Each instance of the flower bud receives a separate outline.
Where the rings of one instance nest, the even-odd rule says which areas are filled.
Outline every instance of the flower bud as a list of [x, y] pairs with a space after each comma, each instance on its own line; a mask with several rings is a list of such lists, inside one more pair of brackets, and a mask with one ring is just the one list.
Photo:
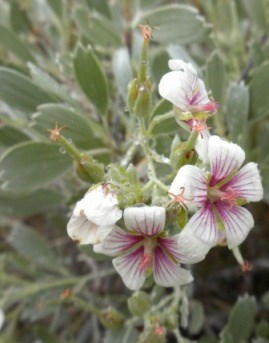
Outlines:
[[104, 180], [104, 167], [103, 165], [92, 160], [86, 155], [82, 155], [81, 160], [75, 163], [76, 169], [77, 172], [79, 177], [84, 181], [94, 183], [98, 183]]
[[105, 327], [114, 331], [116, 331], [120, 330], [123, 324], [123, 319], [124, 319], [122, 314], [116, 310], [110, 307], [102, 311], [99, 317], [99, 318], [104, 327]]
[[138, 93], [138, 82], [137, 78], [129, 82], [128, 87], [128, 105], [130, 113], [133, 113], [136, 99], [137, 99]]
[[149, 311], [151, 307], [151, 302], [150, 298], [148, 294], [142, 291], [140, 291], [132, 294], [132, 295], [128, 300], [128, 307], [131, 314], [135, 316], [142, 317], [145, 313]]
[[157, 325], [150, 328], [144, 330], [140, 335], [138, 339], [138, 343], [165, 343], [166, 339], [165, 341], [166, 329], [162, 326], [157, 326]]
[[136, 101], [135, 100], [134, 112], [137, 117], [148, 117], [150, 113], [152, 105], [151, 96], [151, 92], [150, 90], [151, 86], [149, 80], [147, 79], [144, 83], [139, 86], [138, 91], [138, 95]]

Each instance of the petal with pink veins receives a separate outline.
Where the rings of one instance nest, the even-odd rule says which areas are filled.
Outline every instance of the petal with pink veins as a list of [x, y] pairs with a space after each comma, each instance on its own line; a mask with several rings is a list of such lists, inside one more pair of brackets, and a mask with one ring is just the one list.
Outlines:
[[225, 230], [228, 246], [231, 249], [239, 245], [244, 241], [248, 234], [251, 229], [254, 225], [254, 221], [252, 216], [250, 212], [246, 209], [242, 207], [236, 206], [230, 206], [222, 202], [218, 202], [217, 205], [218, 211], [225, 228]]
[[202, 242], [211, 246], [217, 243], [220, 238], [220, 233], [219, 233], [217, 221], [212, 206], [208, 201], [202, 208], [191, 217], [188, 223], [183, 230], [190, 230], [197, 237], [202, 240]]
[[217, 136], [210, 136], [208, 144], [208, 155], [211, 168], [211, 175], [210, 186], [213, 186], [221, 180], [228, 176], [232, 173], [237, 171], [241, 166], [245, 158], [245, 154], [241, 147], [236, 144], [228, 142], [222, 139]]
[[154, 270], [154, 278], [156, 283], [164, 287], [173, 287], [173, 286], [186, 284], [194, 280], [190, 272], [185, 269], [181, 268], [180, 265], [173, 261], [169, 258], [167, 256], [163, 251], [161, 247], [157, 247], [154, 252], [153, 266]]
[[145, 236], [151, 236], [155, 235], [163, 230], [165, 222], [165, 207], [149, 206], [144, 206], [142, 207], [132, 207], [125, 209], [124, 214], [124, 221], [126, 226], [129, 230], [133, 230]]
[[144, 239], [144, 237], [140, 235], [136, 235], [130, 234], [127, 232], [116, 226], [108, 236], [107, 236], [102, 245], [103, 253], [108, 255], [113, 256], [120, 254], [125, 251], [129, 249]]
[[243, 198], [247, 201], [260, 201], [263, 197], [263, 189], [261, 181], [261, 177], [256, 164], [252, 162], [247, 164], [229, 181], [220, 189], [224, 191], [231, 188], [236, 192], [238, 197]]
[[113, 265], [116, 270], [121, 276], [124, 283], [129, 289], [133, 290], [137, 290], [141, 288], [145, 281], [146, 276], [145, 275], [145, 269], [140, 269], [140, 263], [143, 257], [144, 251], [144, 247], [142, 246], [138, 249], [137, 249], [131, 253], [120, 256], [112, 260]]
[[190, 165], [186, 165], [179, 169], [179, 170], [169, 189], [169, 194], [171, 198], [176, 200], [176, 196], [182, 195], [186, 205], [196, 206], [201, 207], [206, 200], [207, 196], [207, 186], [206, 175], [204, 171], [199, 168], [195, 166]]

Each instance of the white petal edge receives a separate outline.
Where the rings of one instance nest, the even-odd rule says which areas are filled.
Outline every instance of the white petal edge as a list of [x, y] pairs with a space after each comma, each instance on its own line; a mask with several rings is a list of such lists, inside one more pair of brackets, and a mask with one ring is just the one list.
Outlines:
[[208, 149], [208, 142], [210, 137], [210, 133], [208, 129], [204, 129], [198, 136], [197, 141], [195, 147], [195, 149], [199, 157], [202, 161], [205, 164], [209, 164]]
[[165, 208], [156, 206], [144, 206], [140, 207], [132, 207], [124, 209], [124, 221], [126, 226], [128, 230], [133, 230], [141, 234], [150, 236], [155, 235], [163, 230], [165, 223]]
[[146, 278], [143, 270], [139, 270], [139, 264], [144, 252], [144, 248], [140, 246], [140, 248], [131, 253], [120, 256], [112, 260], [112, 262], [114, 267], [121, 277], [126, 287], [132, 290], [137, 290], [141, 288], [144, 283]]
[[157, 247], [154, 252], [154, 260], [153, 265], [154, 271], [153, 273], [155, 282], [160, 285], [164, 287], [172, 287], [178, 285], [182, 285], [192, 282], [193, 278], [190, 272], [185, 269], [181, 268], [179, 264], [177, 264], [168, 258], [161, 248]]
[[[186, 200], [186, 205], [196, 206], [201, 207], [205, 201], [207, 196], [207, 190], [206, 173], [199, 168], [195, 166], [190, 165], [186, 165], [179, 169], [177, 174], [170, 187], [169, 192], [174, 195], [180, 195], [184, 189], [183, 196]], [[173, 199], [173, 196], [169, 196]]]
[[221, 189], [224, 190], [230, 187], [238, 193], [238, 197], [246, 199], [248, 201], [253, 201], [253, 202], [262, 200], [263, 196], [263, 189], [261, 181], [261, 177], [256, 163], [250, 162], [240, 169], [238, 173], [227, 183]]
[[189, 85], [189, 81], [186, 73], [182, 71], [171, 71], [163, 76], [160, 81], [158, 89], [159, 89], [159, 94], [165, 99], [169, 101], [177, 107], [184, 112], [188, 110], [187, 105], [188, 107], [188, 95], [191, 99], [192, 95], [192, 90]]
[[188, 230], [192, 233], [205, 244], [212, 246], [216, 244], [219, 241], [221, 234], [218, 229], [217, 221], [213, 212], [212, 205], [207, 202], [200, 210], [191, 217], [188, 223], [183, 230]]
[[204, 243], [201, 239], [197, 238], [193, 232], [187, 228], [188, 229], [184, 229], [177, 235], [178, 237], [178, 247], [179, 251], [182, 256], [181, 258], [181, 262], [185, 264], [191, 264], [199, 262], [203, 260], [209, 251], [212, 246], [212, 244]]
[[5, 320], [5, 316], [4, 312], [0, 307], [0, 330], [1, 330], [4, 324]]
[[240, 168], [243, 163], [245, 159], [245, 153], [241, 147], [236, 144], [226, 141], [222, 139], [217, 136], [210, 136], [208, 143], [208, 152], [209, 160], [211, 168], [211, 173], [212, 175], [210, 183], [213, 186], [219, 181], [230, 175], [232, 172], [236, 171]]
[[225, 204], [220, 205], [222, 206], [218, 206], [218, 210], [222, 221], [224, 225], [225, 229], [226, 236], [229, 249], [233, 248], [240, 245], [246, 238], [249, 232], [254, 226], [254, 221], [251, 213], [246, 209], [242, 207], [236, 206], [230, 207]]

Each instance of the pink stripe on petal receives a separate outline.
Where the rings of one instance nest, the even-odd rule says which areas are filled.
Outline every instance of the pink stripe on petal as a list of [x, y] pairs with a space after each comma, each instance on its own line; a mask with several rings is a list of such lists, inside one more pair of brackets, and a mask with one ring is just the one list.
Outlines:
[[157, 284], [166, 287], [170, 287], [178, 285], [182, 285], [191, 282], [193, 278], [190, 273], [190, 272], [180, 267], [180, 265], [173, 262], [168, 258], [160, 247], [157, 247], [154, 252], [154, 258], [153, 262], [154, 272], [154, 278]]
[[228, 246], [231, 249], [239, 245], [244, 241], [254, 224], [253, 218], [250, 212], [246, 209], [242, 207], [236, 206], [231, 207], [224, 203], [219, 201], [216, 205], [225, 228], [225, 230]]
[[216, 183], [230, 175], [233, 172], [240, 168], [245, 158], [245, 154], [243, 150], [237, 145], [226, 141], [222, 139], [217, 136], [210, 136], [208, 144], [208, 150], [209, 160], [211, 168], [211, 175], [210, 186], [214, 186]]
[[113, 231], [107, 236], [103, 243], [103, 253], [110, 255], [117, 255], [127, 250], [138, 243], [139, 242], [141, 242], [144, 238], [145, 237], [141, 236], [130, 234], [118, 227], [115, 227]]
[[238, 194], [238, 197], [246, 199], [248, 201], [260, 201], [263, 197], [263, 189], [261, 181], [261, 177], [257, 167], [257, 163], [248, 163], [228, 182], [220, 190], [224, 191], [231, 188]]
[[121, 276], [124, 283], [129, 289], [133, 290], [137, 290], [143, 286], [145, 279], [144, 270], [139, 267], [142, 258], [144, 253], [144, 247], [142, 246], [138, 249], [137, 249], [131, 253], [120, 256], [112, 260], [112, 262], [116, 270]]
[[208, 202], [206, 202], [204, 206], [196, 213], [192, 216], [185, 228], [185, 230], [192, 230], [193, 233], [206, 244], [215, 244], [218, 240], [219, 235], [218, 232], [218, 228], [216, 219], [214, 213], [213, 214], [212, 204]]
[[176, 236], [172, 237], [170, 237], [158, 238], [158, 242], [162, 249], [169, 255], [179, 262], [181, 262], [181, 258], [183, 258], [182, 254], [180, 252], [178, 244], [178, 237]]

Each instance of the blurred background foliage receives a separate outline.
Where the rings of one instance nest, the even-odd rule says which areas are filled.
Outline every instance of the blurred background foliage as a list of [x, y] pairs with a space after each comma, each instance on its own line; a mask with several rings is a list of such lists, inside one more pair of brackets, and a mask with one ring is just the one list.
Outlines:
[[[134, 322], [126, 306], [130, 292], [124, 288], [119, 277], [114, 275], [110, 260], [93, 254], [90, 247], [76, 247], [66, 234], [66, 225], [73, 205], [87, 190], [90, 184], [79, 180], [69, 154], [56, 143], [50, 142], [48, 130], [54, 128], [56, 123], [67, 127], [62, 133], [69, 142], [92, 157], [98, 167], [124, 159], [132, 134], [133, 123], [127, 108], [127, 84], [136, 76], [142, 40], [138, 25], [148, 22], [155, 28], [150, 48], [150, 76], [154, 89], [153, 94], [156, 107], [152, 115], [159, 115], [170, 111], [172, 106], [158, 97], [157, 88], [161, 76], [168, 71], [167, 60], [174, 58], [192, 62], [206, 81], [207, 87], [221, 106], [213, 124], [213, 132], [239, 143], [246, 151], [248, 160], [259, 162], [265, 188], [264, 203], [250, 205], [257, 223], [242, 248], [244, 256], [253, 264], [253, 271], [244, 276], [227, 249], [213, 249], [204, 262], [194, 266], [195, 281], [189, 288], [189, 316], [180, 319], [181, 329], [186, 341], [213, 342], [269, 342], [269, 271], [268, 245], [269, 201], [269, 95], [269, 0], [189, 0], [184, 1], [132, 0], [0, 0], [0, 208], [1, 215], [0, 224], [0, 305], [6, 313], [6, 323], [0, 334], [0, 342], [45, 342], [97, 342], [151, 342], [142, 338], [143, 321]], [[169, 157], [172, 141], [179, 128], [172, 117], [153, 128], [152, 139], [158, 152]], [[113, 332], [119, 319], [111, 309], [104, 312], [110, 306], [119, 310], [128, 318], [122, 331]], [[150, 300], [155, 304], [170, 291], [154, 287]], [[141, 162], [139, 175], [143, 178], [143, 158], [137, 151], [135, 163]], [[168, 330], [166, 342], [177, 342], [173, 332]], [[130, 179], [123, 169], [118, 176], [128, 184]], [[159, 170], [160, 176], [168, 173], [161, 164]], [[182, 131], [180, 138], [184, 140], [187, 135]]]

